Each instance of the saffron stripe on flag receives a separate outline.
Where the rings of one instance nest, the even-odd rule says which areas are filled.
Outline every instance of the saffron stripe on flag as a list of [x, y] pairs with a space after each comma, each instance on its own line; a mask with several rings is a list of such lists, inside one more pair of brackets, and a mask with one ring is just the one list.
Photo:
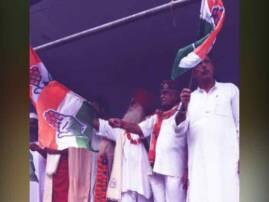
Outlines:
[[202, 0], [201, 4], [200, 15], [200, 37], [201, 39], [181, 49], [177, 52], [175, 60], [172, 67], [171, 75], [171, 79], [175, 80], [175, 79], [183, 74], [190, 69], [191, 69], [198, 65], [206, 56], [212, 48], [216, 40], [216, 38], [222, 27], [223, 27], [225, 10], [223, 4], [221, 0]]
[[39, 124], [40, 128], [39, 135], [40, 136], [39, 141], [42, 146], [50, 149], [61, 150], [72, 147], [79, 148], [86, 148], [95, 151], [91, 146], [91, 142], [93, 130], [91, 123], [94, 115], [94, 111], [92, 107], [88, 104], [86, 100], [77, 94], [70, 90], [60, 83], [56, 81], [51, 81], [43, 90], [37, 103], [37, 109], [39, 120]]
[[41, 61], [39, 57], [34, 50], [30, 47], [29, 50], [29, 95], [31, 99], [34, 106], [35, 106], [38, 100], [40, 94], [43, 89], [52, 79], [48, 71], [44, 65]]

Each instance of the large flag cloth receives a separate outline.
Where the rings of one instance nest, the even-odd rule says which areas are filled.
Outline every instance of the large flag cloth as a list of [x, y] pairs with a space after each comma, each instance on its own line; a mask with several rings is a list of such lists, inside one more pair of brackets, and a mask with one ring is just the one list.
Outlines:
[[44, 65], [41, 61], [40, 59], [33, 49], [30, 46], [29, 56], [30, 60], [29, 73], [29, 82], [30, 97], [34, 106], [36, 105], [38, 98], [40, 94], [43, 89], [52, 79], [49, 73]]
[[43, 147], [55, 150], [61, 150], [66, 149], [71, 147], [78, 148], [84, 148], [92, 150], [91, 145], [92, 133], [92, 129], [93, 129], [91, 125], [94, 112], [92, 107], [88, 103], [85, 99], [75, 93], [60, 83], [56, 81], [50, 81], [48, 85], [43, 89], [39, 96], [38, 100], [36, 104], [36, 108], [38, 116], [39, 125], [39, 144]]
[[202, 0], [200, 13], [200, 17], [201, 23], [200, 30], [201, 38], [197, 41], [185, 47], [178, 50], [173, 66], [172, 65], [171, 79], [175, 80], [179, 76], [198, 65], [206, 56], [212, 48], [215, 42], [217, 36], [223, 26], [225, 13], [225, 9], [223, 5], [222, 0]]
[[29, 51], [30, 61], [29, 71], [30, 75], [30, 84], [29, 82], [30, 96], [32, 102], [36, 109], [38, 116], [38, 122], [39, 134], [38, 141], [41, 147], [56, 150], [63, 150], [71, 147], [80, 148], [86, 148], [95, 151], [91, 146], [92, 130], [91, 124], [94, 112], [92, 107], [86, 100], [69, 89], [60, 83], [52, 79], [48, 71], [34, 50], [30, 46], [30, 53]]

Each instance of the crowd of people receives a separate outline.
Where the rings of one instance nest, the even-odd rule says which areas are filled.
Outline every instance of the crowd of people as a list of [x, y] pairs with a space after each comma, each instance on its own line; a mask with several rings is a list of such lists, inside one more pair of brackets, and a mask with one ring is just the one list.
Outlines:
[[145, 90], [139, 90], [131, 98], [128, 108], [122, 118], [107, 118], [105, 110], [101, 103], [97, 101], [90, 103], [96, 111], [96, 117], [92, 120], [93, 134], [92, 147], [97, 149], [98, 153], [83, 149], [71, 148], [61, 151], [50, 151], [39, 148], [37, 143], [38, 139], [37, 118], [32, 112], [30, 116], [30, 184], [30, 202], [104, 202], [109, 201], [132, 202], [239, 202], [239, 91], [237, 86], [231, 83], [224, 83], [216, 81], [215, 74], [215, 64], [207, 57], [192, 70], [192, 77], [197, 85], [195, 90], [184, 88], [180, 90], [174, 80], [164, 80], [160, 86], [160, 108], [152, 112], [150, 108], [153, 98], [151, 94]]

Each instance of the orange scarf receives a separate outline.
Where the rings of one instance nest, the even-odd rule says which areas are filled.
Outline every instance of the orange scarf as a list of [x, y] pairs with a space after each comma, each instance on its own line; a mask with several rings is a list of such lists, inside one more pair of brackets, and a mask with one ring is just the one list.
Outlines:
[[156, 111], [157, 119], [153, 127], [153, 129], [150, 142], [149, 153], [149, 161], [152, 166], [154, 165], [156, 152], [156, 145], [158, 137], [160, 132], [161, 126], [163, 120], [166, 119], [170, 118], [177, 110], [178, 106], [176, 106], [171, 109], [167, 111], [163, 112], [159, 110]]

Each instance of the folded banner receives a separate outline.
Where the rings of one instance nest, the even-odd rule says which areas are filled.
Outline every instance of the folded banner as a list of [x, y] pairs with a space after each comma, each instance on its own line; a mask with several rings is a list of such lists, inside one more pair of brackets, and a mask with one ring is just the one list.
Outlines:
[[91, 141], [93, 133], [93, 129], [91, 125], [94, 113], [92, 106], [83, 98], [67, 88], [59, 82], [55, 81], [50, 81], [48, 85], [43, 89], [39, 96], [38, 100], [36, 104], [36, 108], [38, 116], [39, 124], [39, 144], [43, 147], [55, 150], [61, 150], [72, 147], [79, 148], [86, 148], [94, 151], [91, 146]]
[[214, 45], [216, 38], [222, 27], [224, 22], [225, 10], [223, 5], [222, 0], [202, 0], [200, 14], [201, 25], [200, 28], [201, 38], [197, 41], [185, 47], [178, 50], [174, 63], [172, 67], [171, 79], [175, 80], [179, 76], [180, 76], [187, 71], [198, 65], [206, 56]]
[[33, 105], [36, 105], [38, 98], [41, 92], [46, 85], [52, 80], [51, 76], [44, 65], [41, 61], [40, 59], [33, 49], [30, 46], [29, 57], [29, 63], [30, 61], [29, 70], [29, 82], [30, 97], [32, 101]]

